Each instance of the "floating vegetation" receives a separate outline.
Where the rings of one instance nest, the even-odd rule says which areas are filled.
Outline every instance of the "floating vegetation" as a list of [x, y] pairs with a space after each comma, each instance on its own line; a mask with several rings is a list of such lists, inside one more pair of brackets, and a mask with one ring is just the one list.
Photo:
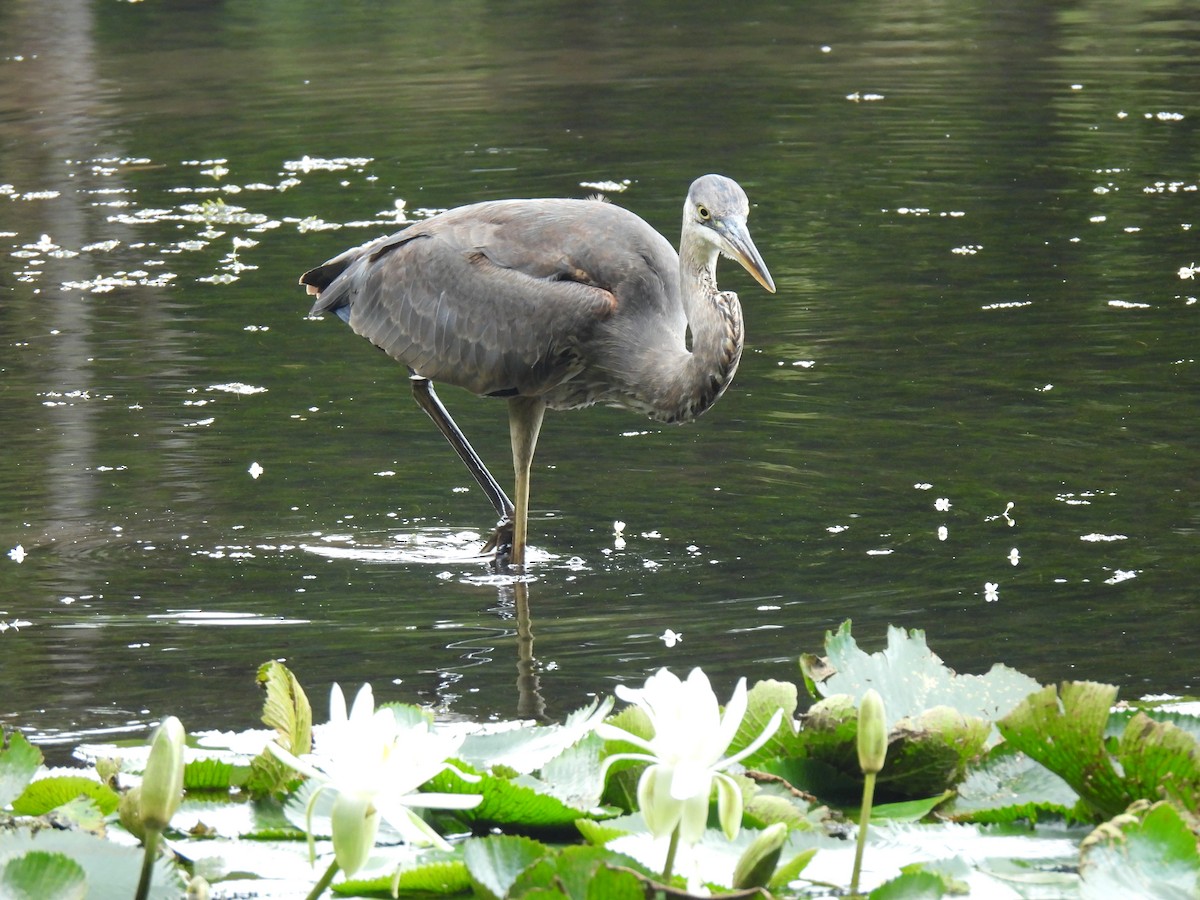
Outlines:
[[375, 218], [338, 222], [311, 217], [278, 219], [250, 205], [258, 194], [287, 191], [304, 183], [304, 177], [318, 173], [352, 171], [371, 181], [376, 180], [364, 171], [374, 160], [366, 157], [325, 158], [307, 156], [281, 162], [277, 181], [253, 180], [238, 184], [236, 161], [224, 158], [188, 159], [177, 163], [188, 181], [152, 191], [136, 186], [136, 172], [149, 169], [160, 170], [171, 166], [140, 157], [106, 157], [65, 161], [69, 177], [85, 174], [91, 179], [113, 179], [117, 184], [86, 187], [72, 193], [0, 183], [0, 198], [15, 202], [71, 201], [76, 197], [86, 197], [89, 206], [103, 209], [108, 226], [147, 230], [156, 226], [171, 226], [160, 238], [141, 241], [111, 237], [72, 247], [45, 233], [2, 232], [0, 237], [14, 240], [8, 255], [20, 264], [13, 272], [16, 281], [33, 284], [54, 282], [53, 262], [98, 253], [121, 257], [123, 268], [82, 278], [73, 270], [56, 282], [60, 290], [99, 294], [134, 288], [168, 288], [179, 278], [176, 272], [150, 270], [164, 266], [164, 256], [186, 254], [204, 257], [222, 237], [232, 242], [232, 248], [207, 262], [208, 272], [189, 273], [195, 283], [222, 286], [232, 284], [258, 267], [242, 255], [256, 251], [261, 236], [289, 224], [301, 232], [341, 229], [392, 229], [408, 221], [403, 198], [389, 198], [389, 208], [380, 211]]
[[[47, 770], [36, 747], [14, 731], [0, 745], [0, 809], [8, 813], [0, 859], [0, 893], [70, 879], [79, 897], [97, 883], [130, 897], [142, 870], [151, 896], [178, 894], [207, 880], [219, 896], [320, 896], [329, 886], [339, 896], [630, 897], [650, 896], [833, 897], [852, 884], [888, 897], [993, 896], [1025, 885], [1037, 896], [1193, 897], [1200, 888], [1200, 714], [1165, 697], [1117, 705], [1117, 687], [1081, 681], [1045, 686], [1002, 664], [981, 675], [955, 674], [927, 647], [922, 632], [890, 628], [882, 652], [862, 651], [845, 625], [825, 638], [825, 655], [801, 655], [802, 686], [786, 681], [739, 682], [725, 711], [699, 668], [684, 681], [662, 669], [638, 689], [617, 688], [627, 705], [613, 715], [613, 700], [598, 700], [553, 725], [528, 722], [444, 723], [414, 705], [377, 702], [366, 684], [349, 709], [339, 687], [333, 687], [330, 722], [314, 726], [308, 697], [293, 674], [276, 661], [260, 667], [265, 731], [185, 733], [169, 716], [150, 747], [137, 741], [79, 747], [75, 753], [89, 768]], [[182, 611], [172, 616], [235, 626], [259, 624], [252, 615]], [[816, 701], [800, 714], [801, 689]], [[141, 838], [148, 866], [129, 844]], [[173, 852], [155, 853], [159, 833]]]

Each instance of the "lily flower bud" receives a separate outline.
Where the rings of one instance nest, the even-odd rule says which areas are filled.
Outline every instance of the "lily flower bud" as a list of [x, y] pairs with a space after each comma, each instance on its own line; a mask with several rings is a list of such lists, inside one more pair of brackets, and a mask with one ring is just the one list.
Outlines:
[[142, 824], [147, 829], [161, 832], [166, 829], [181, 801], [183, 792], [184, 764], [183, 750], [185, 739], [185, 731], [179, 719], [169, 715], [163, 721], [154, 736], [140, 791], [140, 807]]
[[765, 888], [769, 883], [779, 862], [783, 846], [788, 834], [788, 828], [785, 823], [777, 822], [770, 825], [760, 833], [743, 853], [735, 866], [732, 883], [732, 887], [739, 890], [745, 890], [753, 888]]
[[864, 774], [876, 774], [883, 768], [886, 756], [888, 737], [884, 706], [881, 696], [873, 689], [869, 689], [860, 701], [857, 725], [857, 750], [860, 767]]

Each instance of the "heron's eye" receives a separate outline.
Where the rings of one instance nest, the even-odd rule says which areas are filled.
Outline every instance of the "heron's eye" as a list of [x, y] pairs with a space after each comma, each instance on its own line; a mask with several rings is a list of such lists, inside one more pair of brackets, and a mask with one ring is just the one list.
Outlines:
[[707, 207], [703, 205], [697, 205], [697, 214], [702, 221], [707, 221], [711, 219], [711, 213]]

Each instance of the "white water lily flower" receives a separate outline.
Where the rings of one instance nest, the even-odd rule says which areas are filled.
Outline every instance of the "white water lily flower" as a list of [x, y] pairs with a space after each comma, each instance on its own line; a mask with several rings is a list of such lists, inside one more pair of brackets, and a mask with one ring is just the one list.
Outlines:
[[741, 791], [725, 770], [759, 750], [775, 732], [782, 721], [783, 711], [777, 709], [764, 730], [751, 744], [732, 756], [725, 756], [747, 710], [746, 679], [740, 678], [723, 716], [709, 681], [700, 668], [693, 669], [684, 682], [665, 668], [650, 676], [640, 690], [620, 685], [615, 689], [619, 698], [643, 707], [654, 728], [654, 735], [649, 741], [606, 723], [596, 728], [603, 739], [627, 741], [645, 749], [645, 753], [619, 753], [604, 759], [604, 771], [620, 759], [650, 762], [638, 784], [638, 802], [644, 819], [655, 837], [665, 837], [678, 829], [681, 843], [694, 845], [703, 834], [707, 821], [709, 801], [715, 781], [717, 791], [719, 819], [724, 832], [731, 841], [740, 831], [743, 803]]
[[[372, 688], [366, 683], [359, 691], [348, 715], [341, 687], [334, 683], [331, 694], [329, 723], [315, 726], [315, 752], [298, 757], [274, 743], [268, 745], [269, 751], [290, 767], [320, 783], [308, 802], [306, 811], [311, 844], [311, 819], [316, 798], [325, 790], [335, 791], [331, 820], [332, 837], [337, 864], [349, 876], [363, 866], [372, 850], [381, 816], [410, 843], [450, 847], [412, 808], [468, 809], [482, 801], [481, 795], [418, 792], [418, 787], [447, 768], [458, 770], [445, 760], [456, 754], [465, 737], [433, 732], [424, 721], [414, 725], [399, 723], [390, 709], [375, 709]], [[479, 779], [461, 772], [457, 773], [468, 781]]]

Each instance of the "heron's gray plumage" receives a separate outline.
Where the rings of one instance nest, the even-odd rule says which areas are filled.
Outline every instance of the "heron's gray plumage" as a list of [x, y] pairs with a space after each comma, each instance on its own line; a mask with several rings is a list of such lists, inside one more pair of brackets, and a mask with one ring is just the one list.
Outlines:
[[735, 294], [716, 289], [715, 262], [721, 252], [734, 258], [770, 291], [775, 288], [744, 224], [750, 207], [742, 189], [732, 180], [711, 174], [694, 181], [685, 204], [679, 255], [665, 238], [632, 212], [598, 200], [543, 199], [484, 202], [454, 209], [347, 252], [304, 274], [300, 281], [318, 296], [310, 314], [334, 313], [422, 379], [456, 385], [479, 395], [502, 397], [537, 407], [530, 454], [543, 408], [570, 409], [601, 402], [628, 407], [662, 421], [686, 421], [702, 413], [724, 392], [737, 368], [743, 341], [741, 309]]

